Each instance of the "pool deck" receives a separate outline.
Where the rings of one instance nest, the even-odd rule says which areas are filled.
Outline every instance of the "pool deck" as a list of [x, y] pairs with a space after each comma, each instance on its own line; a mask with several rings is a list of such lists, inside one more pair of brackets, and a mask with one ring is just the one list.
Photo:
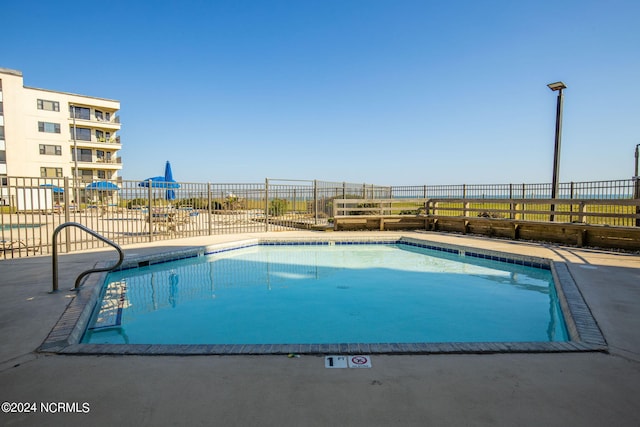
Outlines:
[[[105, 249], [60, 256], [60, 287], [65, 290], [51, 295], [51, 257], [43, 256], [0, 261], [0, 395], [2, 402], [35, 402], [39, 413], [0, 413], [0, 425], [150, 425], [209, 425], [250, 426], [257, 425], [352, 426], [427, 425], [442, 426], [563, 426], [640, 425], [640, 255], [438, 233], [385, 233], [380, 235], [417, 236], [431, 241], [554, 259], [565, 262], [607, 342], [609, 352], [520, 354], [373, 355], [371, 369], [325, 369], [322, 356], [308, 355], [292, 358], [281, 355], [178, 356], [64, 355], [36, 352], [76, 294], [68, 291], [78, 274], [99, 260], [115, 259], [115, 251]], [[257, 237], [319, 237], [323, 232], [286, 232], [212, 236], [125, 246], [126, 256], [136, 256]], [[67, 403], [69, 408], [89, 409], [88, 413], [42, 413], [40, 403]], [[339, 235], [370, 236], [377, 234], [349, 232]]]

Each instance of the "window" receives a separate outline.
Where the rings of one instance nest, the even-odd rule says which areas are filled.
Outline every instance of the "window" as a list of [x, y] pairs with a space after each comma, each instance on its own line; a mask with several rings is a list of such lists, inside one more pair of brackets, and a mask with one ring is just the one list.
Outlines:
[[[77, 152], [78, 155], [77, 158], [78, 161], [88, 162], [92, 162], [92, 153], [91, 149], [78, 149]], [[76, 160], [75, 150], [72, 147], [72, 160]]]
[[96, 139], [99, 142], [105, 142], [104, 132], [100, 130], [97, 130], [95, 131]]
[[80, 177], [82, 182], [92, 182], [93, 180], [93, 171], [91, 170], [81, 170], [83, 169], [79, 170]]
[[37, 108], [41, 110], [56, 111], [60, 111], [59, 107], [59, 103], [60, 102], [47, 100], [39, 99], [37, 101]]
[[3, 101], [0, 101], [0, 115], [3, 115]]
[[111, 117], [111, 113], [110, 112], [106, 112], [105, 115], [105, 119], [106, 121], [110, 121], [111, 120], [110, 115]]
[[105, 141], [107, 142], [111, 142], [111, 132], [105, 132]]
[[75, 138], [74, 135], [74, 128], [72, 125], [70, 128], [71, 139], [74, 140], [91, 141], [91, 129], [89, 128], [75, 127]]
[[85, 120], [90, 120], [90, 109], [85, 107], [70, 106], [70, 113], [72, 118], [82, 119]]
[[39, 146], [39, 150], [40, 154], [45, 155], [61, 155], [62, 153], [62, 147], [58, 145], [50, 145], [40, 144]]
[[46, 178], [53, 178], [62, 177], [62, 168], [53, 168], [41, 167], [40, 170], [41, 177]]
[[60, 133], [60, 125], [59, 123], [39, 122], [38, 123], [38, 128], [39, 132], [54, 133]]
[[0, 150], [0, 163], [6, 163], [6, 151], [2, 150]]
[[0, 140], [6, 139], [5, 138], [4, 126], [0, 125]]
[[106, 179], [106, 171], [100, 170], [99, 171], [98, 169], [97, 174], [98, 179]]
[[98, 110], [95, 110], [95, 117], [97, 121], [103, 121], [103, 112]]

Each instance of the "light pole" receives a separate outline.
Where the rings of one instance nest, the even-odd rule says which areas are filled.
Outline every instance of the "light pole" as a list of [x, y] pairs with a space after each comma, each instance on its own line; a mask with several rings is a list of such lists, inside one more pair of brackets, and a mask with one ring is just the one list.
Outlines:
[[[554, 162], [553, 169], [552, 188], [551, 199], [556, 199], [558, 192], [558, 186], [560, 155], [562, 121], [563, 99], [563, 90], [567, 86], [562, 82], [556, 82], [546, 85], [553, 91], [558, 91], [556, 115], [555, 140], [554, 151]], [[553, 203], [550, 208], [552, 212], [556, 209]], [[554, 221], [553, 212], [550, 217], [550, 221]]]

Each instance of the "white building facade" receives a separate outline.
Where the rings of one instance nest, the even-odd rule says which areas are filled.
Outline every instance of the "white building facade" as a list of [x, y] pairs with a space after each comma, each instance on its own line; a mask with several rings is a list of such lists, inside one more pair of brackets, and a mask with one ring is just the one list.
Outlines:
[[120, 119], [117, 114], [120, 108], [120, 101], [23, 86], [22, 72], [0, 67], [0, 183], [6, 185], [7, 177], [69, 178], [79, 188], [95, 181], [119, 182], [118, 172], [122, 169], [122, 160], [118, 154], [121, 147], [120, 137], [117, 133], [121, 128]]

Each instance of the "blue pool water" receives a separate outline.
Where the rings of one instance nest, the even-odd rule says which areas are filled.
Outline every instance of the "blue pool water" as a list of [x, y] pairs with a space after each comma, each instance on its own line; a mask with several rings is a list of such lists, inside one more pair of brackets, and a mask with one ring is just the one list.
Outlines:
[[293, 344], [358, 342], [363, 343], [568, 341], [568, 337], [550, 270], [462, 256], [403, 244], [367, 245], [269, 246], [257, 245], [210, 255], [117, 272], [109, 274], [100, 300], [83, 339], [84, 343], [172, 344]]
[[0, 228], [3, 230], [20, 229], [26, 229], [37, 228], [41, 227], [41, 224], [2, 224]]

